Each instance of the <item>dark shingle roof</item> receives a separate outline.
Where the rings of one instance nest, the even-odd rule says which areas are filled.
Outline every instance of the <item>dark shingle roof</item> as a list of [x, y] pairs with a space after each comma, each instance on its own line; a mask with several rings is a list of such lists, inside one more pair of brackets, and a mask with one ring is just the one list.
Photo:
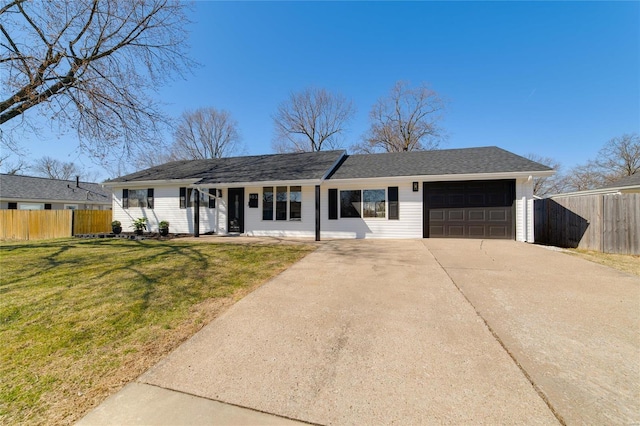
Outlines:
[[111, 192], [103, 188], [100, 184], [87, 182], [79, 182], [80, 188], [76, 188], [76, 180], [61, 180], [27, 176], [0, 174], [0, 197], [6, 199], [31, 200], [51, 200], [97, 203], [111, 204]]
[[443, 150], [351, 155], [347, 157], [342, 164], [331, 177], [331, 179], [347, 179], [404, 176], [433, 175], [467, 174], [484, 173], [552, 171], [551, 168], [504, 150], [497, 147], [481, 147], [479, 148], [451, 149]]
[[137, 172], [111, 180], [106, 182], [129, 182], [153, 180], [192, 179], [201, 179], [198, 183], [223, 183], [254, 182], [321, 179], [328, 173], [345, 152], [340, 150], [320, 152], [266, 155], [224, 158], [217, 159], [176, 161]]
[[609, 184], [603, 186], [599, 189], [618, 188], [628, 187], [635, 186], [640, 186], [640, 173], [636, 173], [636, 174], [622, 178]]

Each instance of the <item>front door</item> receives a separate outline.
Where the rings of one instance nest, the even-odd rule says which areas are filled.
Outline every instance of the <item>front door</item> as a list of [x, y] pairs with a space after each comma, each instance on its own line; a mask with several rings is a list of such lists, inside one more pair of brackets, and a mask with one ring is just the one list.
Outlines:
[[244, 188], [230, 188], [228, 191], [228, 228], [230, 233], [244, 233]]

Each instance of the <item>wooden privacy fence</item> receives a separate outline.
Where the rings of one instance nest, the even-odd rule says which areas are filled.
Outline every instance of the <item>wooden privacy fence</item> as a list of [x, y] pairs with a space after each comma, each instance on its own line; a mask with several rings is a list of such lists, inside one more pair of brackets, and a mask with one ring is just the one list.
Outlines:
[[7, 240], [35, 240], [70, 237], [76, 234], [110, 232], [112, 212], [96, 210], [0, 210], [0, 239]]
[[535, 235], [536, 242], [562, 247], [587, 249], [608, 253], [633, 254], [640, 254], [640, 192], [629, 194], [601, 194], [567, 197], [558, 197], [538, 200], [534, 201]]
[[95, 233], [100, 233], [111, 232], [112, 212], [111, 210], [76, 210], [73, 214], [73, 235]]

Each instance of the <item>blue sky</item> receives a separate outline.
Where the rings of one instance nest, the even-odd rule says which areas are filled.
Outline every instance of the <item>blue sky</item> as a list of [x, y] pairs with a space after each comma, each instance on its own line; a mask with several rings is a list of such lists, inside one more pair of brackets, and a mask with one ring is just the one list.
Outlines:
[[[326, 88], [352, 99], [358, 111], [345, 138], [346, 146], [358, 141], [368, 127], [368, 113], [375, 100], [386, 94], [397, 80], [408, 80], [414, 85], [426, 82], [449, 102], [442, 124], [449, 136], [444, 148], [496, 145], [519, 154], [534, 153], [555, 158], [568, 168], [591, 159], [608, 139], [625, 133], [640, 132], [640, 2], [196, 2], [192, 16], [191, 54], [201, 65], [190, 77], [159, 90], [169, 114], [178, 117], [184, 109], [211, 106], [230, 111], [239, 123], [247, 154], [270, 153], [273, 133], [272, 114], [289, 93], [310, 86]], [[28, 141], [32, 158], [47, 155], [97, 168], [76, 153], [73, 134], [42, 142]]]

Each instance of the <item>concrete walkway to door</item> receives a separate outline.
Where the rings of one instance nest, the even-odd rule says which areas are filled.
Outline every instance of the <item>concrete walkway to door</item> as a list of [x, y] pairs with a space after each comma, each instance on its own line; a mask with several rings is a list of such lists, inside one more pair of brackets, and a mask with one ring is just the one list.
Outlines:
[[326, 241], [319, 249], [233, 306], [157, 365], [84, 418], [82, 424], [156, 423], [227, 424], [282, 424], [291, 419], [318, 424], [543, 423], [631, 423], [638, 420], [639, 330], [637, 306], [640, 302], [640, 279], [539, 247], [508, 241], [417, 240], [373, 241]]

